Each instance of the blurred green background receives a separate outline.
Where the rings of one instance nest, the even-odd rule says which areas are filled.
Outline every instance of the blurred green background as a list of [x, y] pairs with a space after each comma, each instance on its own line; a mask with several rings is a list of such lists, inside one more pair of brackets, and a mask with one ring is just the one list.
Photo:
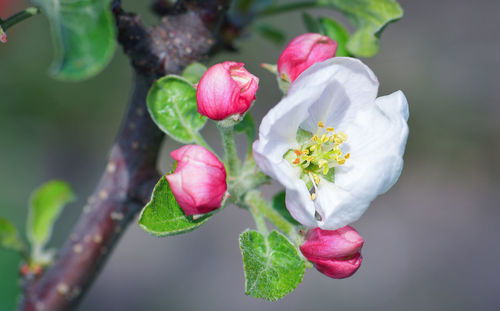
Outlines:
[[[328, 279], [313, 269], [308, 270], [302, 284], [283, 300], [273, 303], [257, 300], [244, 295], [244, 282], [238, 243], [238, 234], [253, 224], [249, 213], [233, 207], [227, 208], [194, 233], [162, 239], [150, 236], [132, 223], [93, 286], [77, 310], [288, 310], [323, 309], [336, 310], [498, 310], [500, 306], [500, 244], [500, 194], [500, 121], [500, 2], [496, 0], [424, 0], [420, 1], [400, 0], [406, 14], [402, 20], [387, 27], [382, 36], [382, 48], [376, 57], [365, 60], [381, 80], [380, 95], [402, 89], [410, 104], [410, 132], [403, 173], [395, 187], [375, 201], [365, 215], [354, 226], [366, 240], [363, 265], [352, 278], [345, 280]], [[9, 218], [21, 229], [25, 223], [29, 192], [45, 181], [54, 178], [66, 179], [75, 189], [79, 199], [65, 210], [54, 231], [53, 246], [61, 245], [98, 180], [127, 104], [132, 78], [127, 59], [119, 48], [109, 67], [97, 77], [82, 83], [66, 83], [50, 79], [46, 73], [53, 54], [47, 21], [43, 16], [37, 16], [12, 28], [8, 33], [8, 43], [0, 46], [0, 216]], [[258, 66], [262, 62], [275, 63], [282, 48], [251, 35], [238, 43], [241, 53], [220, 55], [210, 63], [226, 59], [245, 61], [247, 69], [261, 78], [258, 100], [253, 108], [254, 117], [259, 120], [279, 99], [280, 95], [273, 77]], [[19, 256], [0, 249], [0, 311], [14, 310], [17, 299]], [[293, 13], [266, 20], [288, 31], [287, 40], [304, 32], [299, 14]], [[167, 140], [164, 146], [161, 166], [165, 171], [169, 165], [168, 152], [179, 145]], [[124, 2], [124, 8], [143, 12], [151, 22], [146, 5], [130, 0]], [[210, 142], [219, 147], [217, 134], [211, 125], [204, 131]], [[312, 10], [312, 14], [340, 17], [331, 11]], [[276, 184], [264, 190], [269, 196], [279, 188]], [[20, 1], [15, 6], [24, 7], [25, 3]]]

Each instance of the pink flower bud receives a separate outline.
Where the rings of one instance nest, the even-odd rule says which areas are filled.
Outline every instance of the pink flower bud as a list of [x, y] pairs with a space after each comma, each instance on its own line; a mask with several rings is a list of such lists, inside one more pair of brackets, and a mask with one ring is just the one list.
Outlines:
[[278, 60], [278, 72], [281, 78], [290, 82], [292, 82], [305, 70], [315, 63], [334, 57], [338, 44], [327, 37], [316, 33], [307, 33], [293, 39], [284, 50], [281, 54]]
[[5, 43], [7, 42], [7, 36], [5, 32], [4, 31], [0, 25], [0, 42]]
[[310, 260], [322, 259], [341, 258], [352, 255], [360, 251], [362, 246], [363, 246], [364, 240], [355, 229], [349, 226], [344, 227], [336, 230], [325, 230], [318, 228], [313, 229], [308, 232], [305, 243], [301, 245], [300, 249], [306, 258]]
[[187, 216], [207, 213], [216, 209], [220, 206], [227, 189], [225, 167], [214, 154], [202, 146], [194, 145], [187, 145], [171, 152], [171, 155], [178, 163], [174, 173], [166, 176], [176, 200]]
[[319, 271], [332, 278], [344, 278], [352, 275], [359, 267], [362, 261], [362, 257], [360, 253], [364, 240], [355, 229], [349, 226], [344, 227], [336, 230], [324, 230], [319, 228], [315, 228], [309, 231], [306, 237], [306, 241], [300, 246], [300, 250], [307, 259], [312, 262]]
[[208, 69], [202, 77], [197, 88], [197, 98], [198, 112], [214, 120], [222, 120], [232, 115], [243, 114], [248, 110], [255, 99], [255, 95], [258, 88], [259, 79], [250, 73], [244, 68], [244, 64], [230, 61], [214, 65]]
[[329, 259], [331, 260], [322, 260], [314, 261], [313, 263], [316, 269], [327, 276], [331, 278], [340, 279], [349, 277], [353, 275], [359, 268], [362, 262], [362, 257], [360, 253], [359, 253], [347, 259], [343, 260]]

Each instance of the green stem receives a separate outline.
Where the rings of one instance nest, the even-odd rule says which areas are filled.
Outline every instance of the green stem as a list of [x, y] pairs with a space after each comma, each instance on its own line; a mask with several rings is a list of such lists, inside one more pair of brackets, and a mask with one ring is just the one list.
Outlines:
[[272, 207], [270, 203], [263, 198], [261, 193], [256, 190], [252, 190], [247, 193], [245, 197], [245, 201], [253, 214], [252, 209], [256, 209], [258, 213], [268, 219], [272, 224], [286, 235], [293, 241], [297, 240], [298, 235], [295, 229], [294, 225], [291, 224], [286, 220], [276, 211]]
[[266, 17], [284, 13], [297, 10], [310, 8], [329, 7], [332, 5], [318, 3], [315, 1], [302, 1], [304, 2], [299, 2], [281, 5], [275, 6], [265, 10], [257, 14], [257, 17]]
[[235, 141], [234, 130], [233, 126], [226, 127], [219, 125], [217, 127], [221, 135], [223, 143], [223, 147], [225, 155], [225, 160], [228, 170], [229, 176], [233, 177], [237, 177], [239, 174], [241, 163], [238, 155]]
[[265, 236], [269, 235], [268, 234], [267, 226], [266, 225], [265, 220], [261, 214], [256, 206], [250, 203], [249, 205], [248, 203], [249, 209], [249, 210], [253, 218], [256, 225], [258, 231]]
[[33, 7], [30, 7], [20, 12], [15, 14], [7, 19], [0, 22], [1, 26], [5, 32], [8, 28], [9, 28], [18, 23], [26, 19], [39, 13], [41, 11], [37, 8]]

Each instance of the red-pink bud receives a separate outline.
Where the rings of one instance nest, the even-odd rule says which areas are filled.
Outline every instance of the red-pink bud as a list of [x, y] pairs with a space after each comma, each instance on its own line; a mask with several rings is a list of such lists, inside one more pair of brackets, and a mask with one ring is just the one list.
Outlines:
[[281, 78], [292, 82], [305, 70], [315, 63], [334, 57], [338, 44], [327, 37], [317, 33], [307, 33], [293, 39], [287, 46], [281, 54], [278, 60], [278, 72]]
[[227, 188], [225, 167], [214, 154], [202, 146], [194, 145], [187, 145], [171, 152], [171, 156], [178, 162], [177, 167], [173, 174], [166, 176], [176, 200], [185, 213], [187, 215], [204, 214], [219, 208], [226, 193]]
[[258, 88], [259, 79], [250, 73], [244, 68], [244, 64], [230, 61], [214, 65], [208, 69], [202, 77], [197, 88], [197, 98], [198, 112], [214, 120], [222, 120], [232, 115], [243, 114], [248, 110], [255, 99], [255, 95]]
[[316, 269], [327, 276], [332, 278], [339, 279], [346, 278], [352, 276], [359, 268], [362, 262], [362, 257], [360, 253], [359, 253], [347, 259], [343, 260], [329, 259], [331, 260], [318, 260], [313, 262]]
[[319, 228], [315, 228], [309, 231], [306, 237], [306, 241], [300, 246], [300, 250], [307, 259], [312, 262], [319, 271], [332, 278], [344, 278], [353, 274], [359, 267], [362, 261], [362, 257], [360, 253], [364, 240], [355, 229], [349, 226], [344, 227], [336, 230], [324, 230]]
[[325, 230], [318, 228], [314, 228], [308, 232], [305, 243], [302, 244], [300, 248], [305, 257], [311, 260], [319, 259], [319, 260], [323, 259], [340, 258], [352, 255], [360, 251], [363, 245], [364, 240], [355, 229], [349, 226], [344, 227], [336, 230]]
[[5, 32], [4, 31], [0, 25], [0, 42], [5, 43], [7, 42], [7, 36]]

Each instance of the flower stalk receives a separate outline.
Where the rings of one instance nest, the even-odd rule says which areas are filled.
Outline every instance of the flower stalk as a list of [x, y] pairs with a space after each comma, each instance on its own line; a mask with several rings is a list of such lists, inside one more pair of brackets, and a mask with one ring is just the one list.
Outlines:
[[233, 178], [239, 176], [240, 169], [241, 165], [241, 162], [239, 158], [235, 141], [234, 130], [233, 126], [226, 127], [217, 122], [217, 127], [221, 135], [223, 144], [223, 148], [225, 156], [224, 161], [227, 166], [228, 171], [228, 175]]
[[252, 215], [256, 213], [264, 217], [270, 221], [273, 225], [289, 237], [292, 242], [296, 242], [299, 236], [294, 225], [293, 225], [283, 218], [279, 213], [274, 210], [269, 202], [263, 198], [261, 193], [256, 190], [252, 190], [247, 193], [245, 197], [245, 202], [250, 208]]
[[38, 8], [34, 7], [29, 7], [24, 10], [13, 15], [5, 20], [0, 20], [0, 27], [5, 31], [6, 31], [11, 27], [20, 22], [32, 16], [37, 15], [40, 11]]

